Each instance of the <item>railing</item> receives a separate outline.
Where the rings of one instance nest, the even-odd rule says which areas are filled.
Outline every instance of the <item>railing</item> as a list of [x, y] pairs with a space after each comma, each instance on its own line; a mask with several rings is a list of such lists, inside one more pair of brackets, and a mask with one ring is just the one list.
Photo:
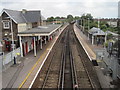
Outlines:
[[13, 62], [14, 57], [14, 55], [16, 59], [20, 54], [20, 48], [18, 48], [13, 51], [15, 52], [12, 51], [5, 55], [3, 55], [3, 64], [2, 62], [3, 66], [11, 62], [12, 60]]

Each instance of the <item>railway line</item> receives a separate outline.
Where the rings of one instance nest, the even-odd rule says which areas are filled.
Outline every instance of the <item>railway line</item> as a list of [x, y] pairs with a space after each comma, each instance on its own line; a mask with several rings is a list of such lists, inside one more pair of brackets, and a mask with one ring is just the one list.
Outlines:
[[71, 24], [67, 26], [58, 39], [52, 50], [42, 68], [34, 82], [32, 86], [32, 88], [40, 88], [43, 90], [46, 88], [55, 88], [61, 90], [62, 90], [65, 88], [69, 88], [74, 90], [78, 90], [80, 88], [91, 88], [89, 89], [97, 88], [95, 89], [100, 88], [100, 85], [95, 71], [92, 65], [92, 64], [84, 50], [78, 41], [75, 35], [73, 28], [73, 24]]

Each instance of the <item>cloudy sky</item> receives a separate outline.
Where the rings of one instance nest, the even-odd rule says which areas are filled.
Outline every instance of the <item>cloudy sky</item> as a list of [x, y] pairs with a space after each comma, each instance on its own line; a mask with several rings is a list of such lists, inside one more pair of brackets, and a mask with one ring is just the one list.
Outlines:
[[118, 1], [120, 1], [120, 0], [0, 0], [0, 10], [1, 12], [3, 8], [11, 9], [16, 10], [20, 10], [24, 9], [31, 10], [41, 10], [42, 14], [45, 18], [52, 16], [67, 16], [68, 14], [72, 14], [74, 16], [80, 16], [84, 13], [90, 13], [96, 18], [108, 17], [109, 18], [117, 18], [118, 16]]

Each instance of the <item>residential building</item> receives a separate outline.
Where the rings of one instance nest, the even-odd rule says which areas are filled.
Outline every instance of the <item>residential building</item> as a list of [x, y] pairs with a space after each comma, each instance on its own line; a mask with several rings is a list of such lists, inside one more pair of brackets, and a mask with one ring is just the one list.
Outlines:
[[[107, 22], [110, 26], [115, 27], [117, 27], [117, 24], [118, 18], [103, 18], [99, 19], [99, 21], [103, 21]], [[96, 19], [95, 17], [94, 21], [98, 21], [97, 17]]]

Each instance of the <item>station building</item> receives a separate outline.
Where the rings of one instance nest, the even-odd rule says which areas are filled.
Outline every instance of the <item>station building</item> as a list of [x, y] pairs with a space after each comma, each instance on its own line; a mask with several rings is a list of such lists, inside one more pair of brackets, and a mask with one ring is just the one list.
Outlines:
[[4, 60], [3, 65], [7, 64], [13, 61], [13, 59], [19, 57], [21, 54], [21, 57], [23, 57], [27, 55], [30, 51], [32, 51], [34, 52], [33, 56], [36, 56], [37, 52], [37, 50], [42, 49], [43, 45], [44, 45], [48, 42], [47, 41], [53, 40], [52, 39], [59, 30], [60, 32], [60, 29], [62, 25], [60, 24], [52, 24], [50, 25], [46, 24], [46, 20], [45, 20], [44, 16], [41, 15], [41, 11], [39, 10], [35, 10], [29, 11], [24, 9], [21, 11], [12, 10], [8, 9], [3, 9], [1, 13], [1, 21], [2, 23], [0, 25], [2, 31], [1, 36], [2, 36], [1, 39], [2, 40], [0, 44], [2, 44], [2, 52], [4, 53], [3, 57]]
[[7, 9], [3, 9], [1, 13], [2, 23], [2, 39], [3, 49], [4, 53], [5, 51], [9, 51], [8, 52], [12, 50], [12, 35], [13, 37], [14, 43], [14, 47], [17, 48], [20, 46], [19, 43], [19, 38], [17, 34], [20, 32], [30, 30], [32, 28], [34, 28], [38, 26], [42, 25], [43, 20], [42, 19], [43, 16], [41, 15], [41, 11], [39, 10], [28, 11], [24, 9], [21, 11], [11, 10]]

